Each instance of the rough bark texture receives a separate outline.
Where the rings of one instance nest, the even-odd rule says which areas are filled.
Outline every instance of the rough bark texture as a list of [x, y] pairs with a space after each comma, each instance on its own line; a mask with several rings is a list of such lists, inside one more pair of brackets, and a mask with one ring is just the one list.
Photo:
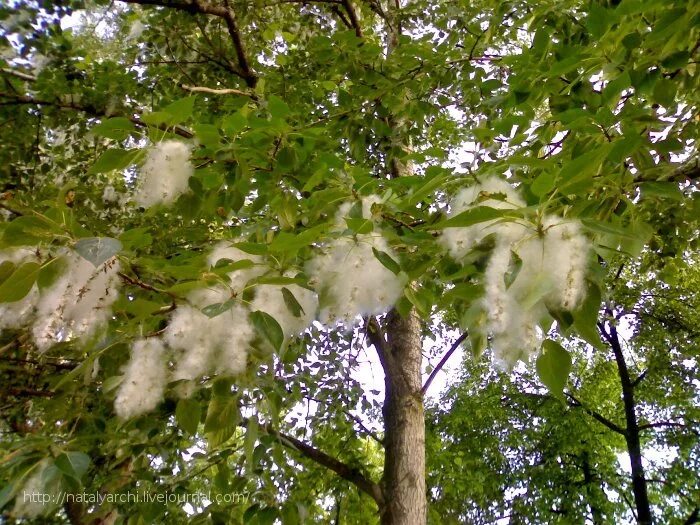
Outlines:
[[381, 522], [385, 525], [420, 525], [426, 523], [427, 511], [425, 476], [425, 432], [421, 377], [421, 331], [419, 318], [413, 310], [405, 319], [393, 310], [388, 316], [386, 324], [387, 343], [381, 353], [385, 376], [385, 399], [383, 411], [385, 426], [385, 461], [383, 482], [385, 505]]

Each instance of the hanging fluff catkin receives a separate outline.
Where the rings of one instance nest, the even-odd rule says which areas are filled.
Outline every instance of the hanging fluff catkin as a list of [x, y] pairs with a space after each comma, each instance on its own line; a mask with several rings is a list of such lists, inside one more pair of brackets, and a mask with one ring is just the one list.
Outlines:
[[138, 416], [154, 410], [161, 401], [168, 381], [165, 347], [161, 341], [155, 338], [137, 340], [132, 347], [130, 360], [126, 367], [123, 379], [118, 391], [115, 402], [115, 411], [120, 419], [127, 419]]
[[[537, 324], [547, 316], [547, 307], [561, 308], [568, 311], [575, 309], [585, 296], [585, 279], [590, 243], [582, 233], [578, 222], [555, 216], [544, 216], [539, 226], [513, 221], [488, 221], [467, 227], [446, 229], [440, 242], [456, 260], [462, 259], [488, 235], [493, 234], [496, 242], [485, 269], [483, 306], [488, 315], [487, 328], [493, 337], [492, 344], [496, 360], [509, 368], [518, 360], [525, 360], [539, 348], [541, 333]], [[475, 206], [487, 206], [499, 209], [511, 209], [525, 206], [525, 202], [513, 187], [504, 180], [489, 178], [484, 183], [461, 190], [453, 202], [450, 215], [454, 216]], [[520, 268], [515, 270], [515, 258], [520, 259]]]
[[74, 252], [65, 250], [62, 255], [65, 261], [67, 270], [51, 287], [41, 293], [41, 299], [37, 304], [36, 319], [32, 331], [37, 348], [43, 352], [55, 343], [72, 339], [88, 337], [94, 333], [108, 321], [111, 315], [111, 306], [118, 296], [117, 288], [119, 284], [119, 263], [115, 260], [110, 260], [97, 267]]
[[137, 205], [146, 208], [159, 204], [169, 205], [188, 190], [188, 180], [194, 173], [194, 168], [190, 160], [190, 147], [181, 141], [169, 140], [156, 144], [148, 150], [145, 161], [139, 172], [136, 190], [134, 194], [134, 200]]
[[[381, 204], [381, 199], [373, 194], [362, 199], [362, 218], [375, 222], [373, 232], [365, 234], [358, 234], [353, 237], [339, 237], [323, 247], [320, 254], [307, 262], [306, 269], [310, 282], [323, 298], [323, 304], [318, 319], [323, 323], [331, 324], [339, 321], [350, 325], [358, 315], [378, 315], [390, 309], [402, 295], [406, 282], [406, 276], [402, 274], [396, 275], [382, 264], [374, 254], [373, 249], [384, 252], [396, 260], [397, 256], [388, 244], [377, 224], [379, 217], [373, 215], [372, 210], [375, 204]], [[336, 214], [336, 229], [343, 231], [346, 227], [344, 217], [352, 210], [353, 203], [343, 203]]]

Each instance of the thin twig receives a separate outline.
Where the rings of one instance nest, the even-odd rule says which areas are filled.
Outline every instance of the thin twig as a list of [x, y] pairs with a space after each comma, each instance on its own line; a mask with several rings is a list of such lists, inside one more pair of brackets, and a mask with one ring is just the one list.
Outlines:
[[465, 339], [469, 336], [466, 332], [461, 334], [445, 354], [438, 364], [433, 370], [426, 381], [421, 390], [421, 394], [424, 396], [427, 390], [439, 371], [442, 369], [451, 356]]

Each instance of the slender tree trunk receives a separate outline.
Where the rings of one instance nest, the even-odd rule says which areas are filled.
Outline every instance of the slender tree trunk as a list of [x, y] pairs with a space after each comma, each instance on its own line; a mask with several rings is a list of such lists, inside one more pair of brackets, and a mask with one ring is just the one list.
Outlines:
[[423, 525], [427, 518], [427, 508], [425, 478], [425, 433], [424, 410], [421, 389], [421, 369], [422, 357], [420, 320], [414, 310], [404, 319], [394, 310], [388, 314], [386, 325], [387, 343], [384, 348], [382, 359], [385, 375], [385, 400], [383, 410], [385, 425], [385, 459], [383, 483], [386, 504], [380, 521], [385, 525]]
[[645, 477], [641, 447], [639, 426], [636, 414], [636, 405], [634, 397], [634, 388], [624, 356], [617, 331], [613, 324], [609, 323], [609, 330], [604, 334], [613, 351], [621, 384], [626, 424], [625, 436], [628, 454], [631, 466], [632, 485], [637, 515], [637, 524], [642, 525], [649, 525], [653, 523], [653, 518], [649, 501], [647, 485]]
[[[382, 483], [385, 504], [381, 510], [381, 525], [424, 525], [427, 520], [427, 501], [425, 475], [425, 424], [422, 385], [422, 346], [420, 318], [412, 308], [408, 316], [402, 317], [395, 309], [388, 313], [385, 324], [386, 344], [380, 329], [381, 344], [377, 347], [385, 374], [385, 399], [383, 409], [385, 432], [385, 457]], [[398, 158], [391, 151], [395, 146], [404, 151], [410, 151], [410, 141], [402, 132], [403, 122], [390, 113], [387, 123], [392, 131], [390, 144], [384, 144], [389, 178], [414, 175], [412, 163]], [[387, 56], [392, 54], [398, 45], [401, 32], [401, 0], [394, 0], [388, 4], [386, 24], [386, 38]]]
[[604, 517], [598, 505], [597, 495], [602, 491], [601, 487], [596, 481], [593, 471], [590, 464], [588, 451], [585, 451], [583, 455], [582, 470], [583, 468], [585, 488], [587, 493], [588, 505], [591, 512], [592, 521], [594, 525], [604, 525]]

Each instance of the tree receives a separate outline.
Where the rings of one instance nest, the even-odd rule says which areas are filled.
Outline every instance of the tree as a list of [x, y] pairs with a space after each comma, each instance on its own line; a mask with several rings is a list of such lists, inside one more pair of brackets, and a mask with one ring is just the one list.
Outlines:
[[[198, 487], [256, 493], [255, 503], [246, 506], [222, 501], [190, 507], [197, 519], [294, 522], [329, 511], [327, 500], [334, 499], [337, 522], [351, 506], [349, 521], [364, 521], [369, 500], [382, 524], [426, 522], [422, 346], [437, 324], [461, 331], [475, 355], [488, 346], [506, 367], [537, 354], [538, 377], [556, 395], [564, 388], [572, 359], [560, 342], [575, 335], [598, 346], [598, 312], [608, 293], [605, 271], [622, 260], [634, 261], [646, 248], [656, 255], [682, 254], [697, 247], [697, 98], [698, 6], [684, 1], [560, 2], [426, 2], [127, 0], [114, 5], [19, 2], [3, 9], [1, 119], [9, 133], [2, 149], [2, 324], [6, 385], [3, 389], [7, 480], [0, 507], [15, 499], [13, 515], [52, 511], [20, 504], [17, 495], [37, 486], [45, 491], [89, 487], [103, 494], [135, 487], [184, 492]], [[375, 349], [386, 379], [381, 414], [353, 375], [362, 348], [359, 338]], [[63, 514], [73, 524], [115, 518], [125, 507], [119, 502], [63, 502]], [[292, 475], [313, 462], [358, 489], [350, 500], [338, 482], [315, 476], [319, 494], [304, 494]], [[182, 505], [147, 502], [130, 512], [136, 520], [189, 521]], [[85, 7], [85, 18], [69, 27], [66, 16]], [[380, 437], [367, 423], [374, 416], [384, 423]], [[614, 342], [610, 317], [602, 327]], [[310, 408], [302, 428], [299, 406]], [[216, 471], [213, 483], [200, 474]]]
[[[606, 343], [594, 348], [573, 340], [566, 346], [574, 358], [574, 374], [563, 396], [555, 397], [539, 387], [530, 370], [520, 370], [510, 375], [495, 373], [482, 361], [467, 360], [463, 380], [455, 384], [442, 401], [428, 411], [429, 485], [436, 491], [431, 508], [445, 522], [493, 523], [505, 515], [517, 523], [624, 522], [651, 520], [653, 515], [662, 523], [693, 523], [697, 516], [697, 473], [693, 457], [697, 455], [698, 435], [696, 367], [697, 351], [692, 319], [697, 309], [693, 303], [682, 304], [678, 301], [696, 287], [697, 265], [686, 256], [660, 259], [648, 256], [632, 269], [619, 268], [612, 272], [609, 302], [613, 316], [601, 310], [601, 334]], [[617, 319], [627, 337], [614, 336], [610, 319]]]

